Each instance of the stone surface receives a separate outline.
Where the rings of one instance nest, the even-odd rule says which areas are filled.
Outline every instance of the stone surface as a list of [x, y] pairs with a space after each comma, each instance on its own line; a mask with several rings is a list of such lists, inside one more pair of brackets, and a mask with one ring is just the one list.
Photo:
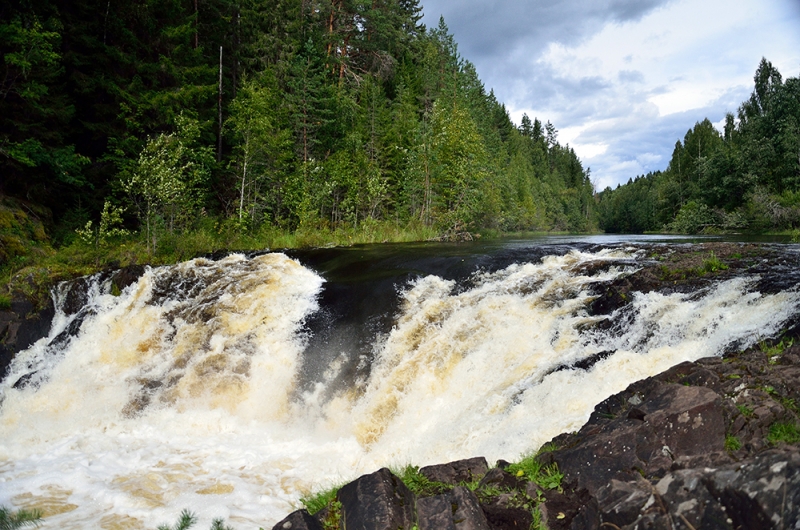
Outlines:
[[323, 526], [305, 510], [299, 510], [290, 514], [285, 518], [273, 526], [273, 530], [323, 530]]
[[383, 468], [371, 474], [365, 475], [342, 487], [337, 494], [337, 498], [341, 505], [342, 520], [344, 527], [350, 530], [372, 530], [399, 529], [410, 530], [414, 523], [414, 496], [401, 480], [394, 475], [387, 468]]
[[457, 485], [463, 482], [469, 482], [483, 476], [488, 470], [488, 463], [484, 457], [475, 457], [473, 458], [455, 461], [449, 463], [429, 466], [420, 468], [419, 473], [432, 481], [453, 485]]
[[475, 494], [465, 487], [460, 486], [447, 493], [417, 500], [418, 530], [490, 530], [486, 517]]

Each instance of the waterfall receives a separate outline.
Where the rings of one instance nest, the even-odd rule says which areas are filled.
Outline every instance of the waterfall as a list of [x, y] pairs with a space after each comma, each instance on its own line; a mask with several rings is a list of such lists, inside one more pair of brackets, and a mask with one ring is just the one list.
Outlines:
[[628, 303], [608, 315], [592, 315], [588, 308], [603, 286], [639, 270], [644, 255], [632, 248], [571, 252], [515, 263], [494, 271], [478, 270], [460, 281], [422, 274], [397, 286], [397, 302], [390, 329], [375, 334], [368, 351], [333, 352], [311, 378], [302, 368], [310, 336], [307, 321], [319, 312], [325, 281], [320, 274], [279, 252], [249, 258], [238, 254], [216, 261], [201, 259], [150, 270], [116, 297], [99, 276], [90, 280], [86, 304], [79, 313], [67, 315], [56, 292], [58, 310], [50, 335], [17, 355], [0, 387], [0, 504], [41, 509], [55, 528], [150, 528], [174, 520], [183, 507], [198, 513], [201, 527], [222, 516], [235, 528], [269, 528], [312, 489], [351, 479], [384, 465], [429, 464], [473, 456], [513, 459], [542, 445], [558, 433], [579, 429], [598, 402], [637, 380], [682, 362], [741, 348], [778, 333], [800, 306], [797, 289], [768, 294], [757, 291], [758, 276], [742, 276], [713, 283], [694, 293], [633, 293]]

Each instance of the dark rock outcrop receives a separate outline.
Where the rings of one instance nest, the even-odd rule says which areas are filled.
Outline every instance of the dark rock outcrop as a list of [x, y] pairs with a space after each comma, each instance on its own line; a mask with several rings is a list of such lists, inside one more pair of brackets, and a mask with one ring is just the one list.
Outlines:
[[341, 518], [344, 528], [351, 530], [369, 530], [396, 529], [401, 528], [410, 529], [414, 523], [414, 496], [401, 480], [394, 475], [385, 467], [376, 472], [363, 476], [341, 488], [337, 495], [337, 499], [341, 504]]

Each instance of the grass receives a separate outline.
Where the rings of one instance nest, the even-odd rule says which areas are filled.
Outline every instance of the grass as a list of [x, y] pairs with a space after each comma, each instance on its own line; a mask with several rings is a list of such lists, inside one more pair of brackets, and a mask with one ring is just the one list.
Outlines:
[[0, 310], [7, 310], [11, 308], [11, 296], [5, 293], [0, 293]]
[[774, 445], [781, 442], [789, 444], [795, 444], [800, 442], [800, 431], [796, 423], [782, 422], [776, 422], [770, 426], [770, 430], [767, 439], [769, 443]]
[[3, 505], [0, 509], [0, 530], [14, 530], [28, 526], [38, 527], [42, 520], [41, 513], [37, 510], [28, 511], [23, 509], [13, 512], [8, 508]]
[[564, 475], [558, 468], [556, 464], [542, 465], [538, 458], [542, 453], [554, 450], [554, 447], [545, 446], [537, 452], [524, 457], [519, 463], [511, 464], [507, 469], [508, 472], [519, 477], [525, 477], [526, 479], [535, 483], [543, 489], [561, 489], [561, 485]]
[[[188, 530], [196, 524], [197, 519], [196, 515], [187, 509], [184, 509], [181, 513], [178, 520], [175, 524], [171, 526], [165, 524], [157, 526], [157, 530]], [[225, 519], [217, 518], [212, 521], [212, 524], [209, 530], [234, 530], [229, 526], [225, 525], [224, 520]]]
[[727, 451], [731, 452], [739, 450], [742, 447], [741, 442], [738, 437], [731, 435], [726, 435], [724, 446]]
[[[137, 264], [163, 265], [176, 263], [218, 251], [252, 251], [256, 250], [338, 246], [387, 242], [408, 242], [429, 240], [437, 235], [436, 231], [419, 223], [400, 226], [390, 222], [364, 222], [356, 227], [348, 226], [331, 229], [322, 228], [291, 231], [267, 225], [255, 231], [243, 231], [231, 223], [205, 218], [194, 229], [177, 232], [162, 231], [156, 238], [156, 245], [148, 245], [141, 233], [113, 238], [102, 245], [87, 244], [76, 237], [56, 250], [42, 242], [45, 247], [17, 254], [0, 261], [0, 286], [7, 286], [6, 303], [10, 304], [9, 292], [20, 292], [40, 308], [47, 304], [51, 287], [60, 281], [89, 274], [107, 268], [117, 268]], [[4, 299], [0, 298], [1, 310]]]
[[419, 466], [407, 465], [400, 471], [392, 470], [393, 473], [399, 477], [402, 481], [415, 495], [423, 497], [437, 495], [451, 490], [453, 487], [447, 484], [430, 480], [419, 472]]
[[712, 250], [709, 256], [704, 260], [699, 268], [699, 272], [702, 274], [707, 273], [711, 273], [729, 269], [728, 266], [721, 261], [715, 254]]
[[779, 357], [783, 354], [785, 350], [793, 345], [794, 339], [790, 338], [788, 339], [784, 338], [778, 343], [769, 344], [767, 340], [762, 340], [759, 344], [759, 349], [767, 355], [770, 364], [776, 364]]
[[300, 498], [300, 502], [303, 506], [310, 514], [314, 514], [327, 507], [330, 503], [334, 501], [339, 490], [345, 483], [341, 483], [329, 488]]

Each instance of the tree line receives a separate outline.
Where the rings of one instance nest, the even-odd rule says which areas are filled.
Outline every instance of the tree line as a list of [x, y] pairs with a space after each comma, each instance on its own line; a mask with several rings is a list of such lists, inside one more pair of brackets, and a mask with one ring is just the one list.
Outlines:
[[682, 141], [677, 140], [667, 169], [640, 176], [613, 190], [608, 188], [598, 195], [599, 225], [608, 232], [635, 233], [650, 231], [671, 231], [687, 233], [749, 230], [753, 231], [797, 229], [800, 225], [800, 78], [795, 77], [784, 80], [778, 70], [766, 59], [762, 59], [754, 76], [754, 88], [750, 97], [739, 106], [737, 114], [727, 113], [722, 131], [718, 131], [707, 118], [688, 130]]
[[481, 229], [587, 231], [596, 227], [596, 205], [588, 172], [569, 145], [560, 145], [554, 125], [526, 117], [515, 127], [504, 105], [482, 84], [473, 65], [461, 56], [443, 18], [435, 29], [422, 26], [419, 0], [122, 0], [57, 2], [53, 0], [10, 0], [0, 5], [0, 53], [3, 57], [0, 96], [0, 193], [46, 206], [53, 213], [52, 232], [58, 242], [66, 243], [90, 227], [112, 235], [134, 230], [156, 244], [158, 233], [188, 230], [209, 218], [240, 231], [256, 231], [263, 227], [328, 229], [373, 223], [422, 224], [445, 234]]

